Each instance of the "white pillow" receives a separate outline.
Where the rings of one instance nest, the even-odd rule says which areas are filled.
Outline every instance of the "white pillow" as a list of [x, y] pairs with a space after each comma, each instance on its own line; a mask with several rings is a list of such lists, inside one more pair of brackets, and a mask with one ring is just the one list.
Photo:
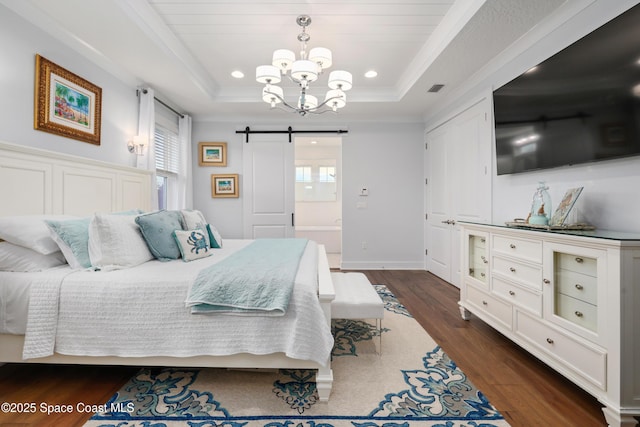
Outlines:
[[182, 210], [181, 213], [182, 213], [186, 231], [187, 230], [194, 230], [199, 229], [203, 231], [205, 240], [208, 246], [210, 247], [209, 234], [207, 230], [207, 222], [200, 210]]
[[63, 255], [60, 251], [45, 255], [39, 253], [30, 249], [7, 242], [0, 242], [0, 271], [25, 272], [36, 272], [59, 266], [65, 264], [65, 259]]
[[10, 243], [28, 248], [45, 255], [60, 251], [59, 247], [51, 237], [49, 229], [44, 221], [47, 220], [60, 220], [77, 218], [77, 217], [66, 215], [28, 215], [26, 216], [17, 216], [0, 218], [0, 238]]
[[92, 219], [89, 228], [89, 254], [92, 266], [101, 270], [113, 270], [133, 267], [148, 261], [154, 259], [138, 226], [135, 221], [136, 215], [113, 215], [97, 213]]

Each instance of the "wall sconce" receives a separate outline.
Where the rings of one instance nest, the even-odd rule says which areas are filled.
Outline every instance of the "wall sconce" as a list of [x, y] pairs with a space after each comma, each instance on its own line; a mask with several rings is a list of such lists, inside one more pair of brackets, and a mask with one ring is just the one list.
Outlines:
[[128, 141], [127, 146], [128, 150], [130, 153], [134, 153], [139, 156], [143, 155], [143, 151], [146, 144], [146, 139], [142, 137], [138, 136], [136, 136], [132, 138], [134, 139]]

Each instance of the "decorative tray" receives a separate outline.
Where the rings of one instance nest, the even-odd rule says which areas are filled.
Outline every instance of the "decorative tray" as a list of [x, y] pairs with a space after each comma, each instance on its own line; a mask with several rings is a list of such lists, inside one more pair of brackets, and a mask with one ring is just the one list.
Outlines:
[[530, 229], [553, 230], [574, 230], [586, 231], [595, 230], [597, 227], [587, 224], [583, 223], [571, 224], [555, 226], [546, 225], [530, 224], [525, 222], [516, 221], [512, 222], [508, 222], [504, 223], [509, 227], [524, 228]]

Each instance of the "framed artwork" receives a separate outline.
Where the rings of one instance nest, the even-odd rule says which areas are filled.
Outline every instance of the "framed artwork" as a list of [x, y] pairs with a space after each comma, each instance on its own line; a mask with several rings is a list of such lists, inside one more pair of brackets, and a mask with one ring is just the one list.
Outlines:
[[549, 223], [550, 226], [562, 226], [564, 223], [570, 211], [574, 205], [578, 197], [581, 193], [584, 187], [578, 187], [567, 190], [562, 200], [553, 214]]
[[101, 88], [95, 85], [39, 55], [36, 55], [35, 86], [34, 129], [43, 131], [93, 144], [100, 145], [101, 129]]
[[214, 198], [239, 198], [238, 178], [239, 174], [211, 174], [212, 196]]
[[199, 166], [227, 166], [227, 143], [223, 142], [200, 142], [198, 146], [199, 154]]

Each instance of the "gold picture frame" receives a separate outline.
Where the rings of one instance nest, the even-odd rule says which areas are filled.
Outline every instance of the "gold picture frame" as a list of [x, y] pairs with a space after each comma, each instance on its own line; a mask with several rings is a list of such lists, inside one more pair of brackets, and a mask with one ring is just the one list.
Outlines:
[[93, 144], [100, 145], [101, 131], [101, 99], [102, 89], [86, 80], [39, 55], [36, 55], [35, 82], [34, 128], [43, 131]]
[[198, 144], [199, 160], [199, 166], [217, 166], [222, 167], [227, 166], [227, 143], [223, 142], [201, 142]]
[[212, 198], [239, 198], [239, 190], [238, 186], [239, 178], [239, 174], [212, 174], [211, 176]]

